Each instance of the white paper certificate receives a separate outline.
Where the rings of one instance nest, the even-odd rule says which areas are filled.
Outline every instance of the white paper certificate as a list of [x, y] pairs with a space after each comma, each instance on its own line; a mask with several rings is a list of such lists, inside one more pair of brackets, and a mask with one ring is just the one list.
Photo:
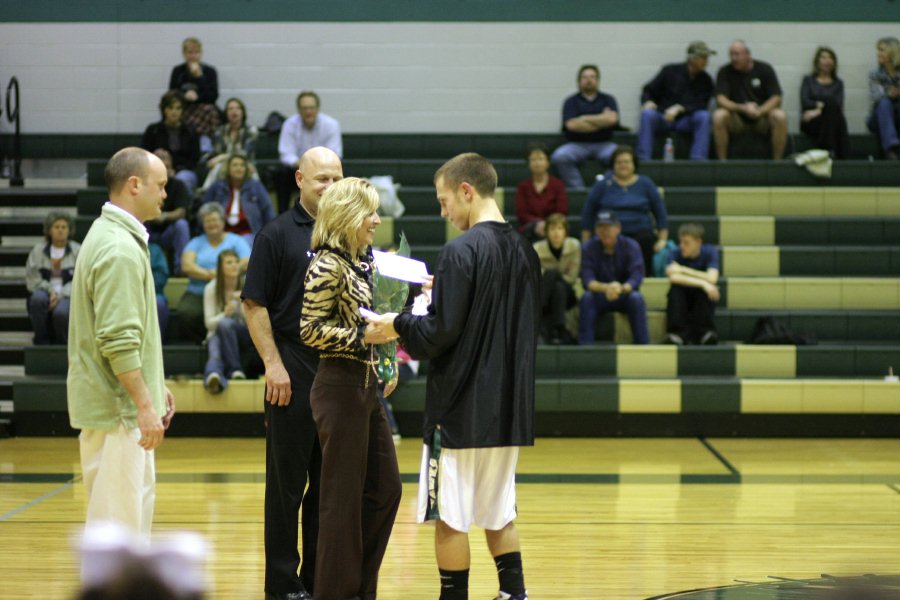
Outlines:
[[424, 283], [428, 274], [427, 267], [424, 262], [401, 256], [392, 253], [373, 250], [373, 256], [375, 263], [377, 269], [382, 276], [418, 284]]

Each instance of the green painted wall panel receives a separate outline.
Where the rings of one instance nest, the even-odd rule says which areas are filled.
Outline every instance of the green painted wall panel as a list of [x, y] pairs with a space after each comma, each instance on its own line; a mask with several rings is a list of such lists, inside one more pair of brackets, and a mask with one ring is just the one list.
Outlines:
[[87, 11], [82, 3], [64, 2], [60, 0], [32, 0], [28, 2], [9, 2], [0, 16], [2, 22], [251, 22], [258, 21], [281, 22], [371, 22], [386, 21], [489, 22], [584, 21], [615, 22], [627, 21], [722, 22], [747, 21], [856, 22], [900, 20], [900, 7], [892, 0], [867, 0], [866, 10], [859, 10], [859, 5], [839, 0], [756, 0], [752, 3], [716, 0], [656, 0], [637, 2], [622, 2], [618, 0], [558, 0], [554, 2], [539, 0], [446, 0], [427, 2], [412, 0], [336, 0], [326, 3], [299, 0], [289, 3], [278, 0], [190, 0], [155, 2], [143, 0], [95, 0]]

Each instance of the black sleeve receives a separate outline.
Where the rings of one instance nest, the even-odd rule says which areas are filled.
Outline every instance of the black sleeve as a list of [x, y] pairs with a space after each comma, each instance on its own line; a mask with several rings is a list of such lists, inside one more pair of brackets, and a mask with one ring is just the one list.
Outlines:
[[731, 93], [732, 91], [726, 69], [727, 65], [722, 67], [721, 67], [717, 74], [715, 91], [716, 95], [723, 95], [731, 100]]
[[190, 219], [189, 215], [187, 214], [190, 210], [191, 200], [189, 192], [185, 184], [179, 180], [174, 178], [170, 180], [171, 188], [170, 201], [167, 197], [167, 202], [172, 210], [183, 208], [186, 212], [185, 218]]
[[690, 114], [702, 110], [708, 110], [709, 106], [714, 90], [714, 83], [708, 73], [704, 72], [697, 75], [700, 79], [697, 83], [694, 93], [688, 93], [683, 105], [685, 108], [685, 114]]
[[433, 358], [441, 355], [458, 342], [473, 309], [472, 302], [474, 287], [470, 274], [475, 272], [474, 256], [466, 255], [451, 246], [447, 246], [440, 253], [436, 270], [432, 295], [432, 302], [426, 315], [416, 316], [409, 313], [401, 313], [395, 320], [394, 325], [404, 347], [411, 356], [416, 359]]
[[665, 81], [665, 66], [657, 74], [654, 78], [643, 87], [641, 98], [641, 104], [642, 104], [648, 101], [652, 101], [659, 105], [662, 100]]
[[192, 170], [197, 167], [201, 155], [200, 148], [199, 137], [195, 131], [189, 126], [182, 126], [184, 145], [183, 153], [189, 164], [185, 165], [185, 167]]
[[782, 95], [782, 90], [773, 67], [770, 65], [766, 64], [763, 70], [764, 86], [770, 98], [775, 95]]
[[816, 101], [813, 97], [811, 83], [812, 76], [807, 75], [803, 78], [801, 86], [800, 95], [801, 110], [803, 111], [810, 110], [816, 107]]
[[217, 77], [217, 73], [215, 68], [207, 65], [202, 65], [202, 77], [197, 80], [198, 88], [198, 102], [211, 104], [215, 103], [219, 95]]
[[176, 90], [181, 91], [181, 81], [182, 77], [183, 65], [176, 65], [172, 70], [170, 77], [169, 86], [169, 90]]
[[155, 133], [155, 123], [147, 126], [142, 136], [141, 143], [141, 148], [153, 153], [158, 148]]
[[276, 282], [279, 272], [278, 266], [279, 256], [276, 250], [279, 246], [269, 237], [267, 232], [263, 231], [255, 236], [241, 296], [242, 300], [250, 300], [264, 307], [270, 306], [276, 291]]

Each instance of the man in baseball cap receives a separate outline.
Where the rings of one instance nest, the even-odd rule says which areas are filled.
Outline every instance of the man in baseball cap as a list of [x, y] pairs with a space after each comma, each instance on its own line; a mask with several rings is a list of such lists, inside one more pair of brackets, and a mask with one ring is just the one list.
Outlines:
[[661, 134], [670, 135], [674, 132], [694, 134], [689, 156], [693, 160], [704, 160], [708, 159], [710, 136], [710, 121], [708, 109], [714, 90], [713, 80], [706, 71], [709, 56], [717, 53], [701, 41], [693, 41], [688, 45], [686, 62], [665, 65], [654, 78], [644, 86], [641, 99], [642, 109], [636, 151], [638, 159], [650, 159], [655, 137]]

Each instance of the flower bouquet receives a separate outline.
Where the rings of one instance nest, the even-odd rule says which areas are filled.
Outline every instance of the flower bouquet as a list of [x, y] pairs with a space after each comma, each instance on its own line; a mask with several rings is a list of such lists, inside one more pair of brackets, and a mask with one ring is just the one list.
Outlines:
[[[404, 308], [409, 292], [409, 286], [407, 282], [382, 275], [376, 266], [373, 275], [374, 288], [373, 293], [373, 309], [377, 314], [398, 313]], [[376, 346], [378, 363], [376, 370], [379, 378], [387, 384], [395, 380], [398, 376], [398, 371], [396, 363], [397, 347], [397, 341], [392, 341]], [[399, 247], [396, 255], [410, 258], [410, 249], [405, 234], [401, 233]]]

